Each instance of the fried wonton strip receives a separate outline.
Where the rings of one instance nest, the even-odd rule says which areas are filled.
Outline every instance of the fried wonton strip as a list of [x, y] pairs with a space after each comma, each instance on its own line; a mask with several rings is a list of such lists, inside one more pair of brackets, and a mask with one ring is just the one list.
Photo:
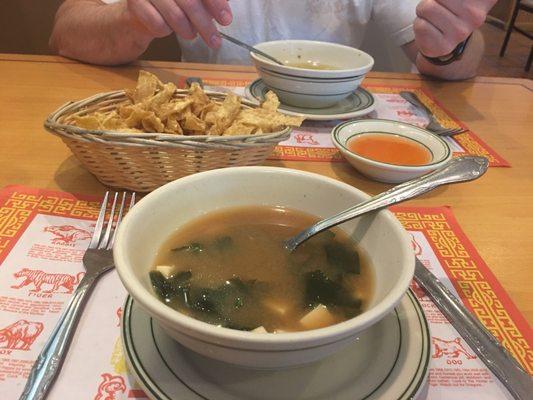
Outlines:
[[165, 129], [165, 133], [177, 134], [182, 135], [184, 134], [183, 130], [177, 118], [177, 114], [168, 117], [166, 121]]
[[95, 114], [83, 116], [78, 116], [74, 117], [74, 121], [75, 125], [81, 128], [91, 130], [96, 130], [101, 129], [100, 120], [96, 114], [95, 112]]
[[143, 70], [142, 69], [139, 73], [137, 84], [135, 89], [130, 98], [134, 104], [139, 103], [150, 97], [154, 96], [157, 89], [163, 86], [161, 82], [155, 75]]
[[190, 87], [188, 95], [192, 102], [191, 108], [194, 115], [199, 116], [201, 112], [211, 101], [207, 95], [203, 90], [198, 83], [194, 82]]
[[250, 135], [255, 134], [259, 131], [260, 132], [258, 128], [254, 126], [246, 125], [240, 122], [234, 122], [233, 124], [224, 131], [223, 135], [229, 136], [242, 135]]
[[142, 102], [138, 105], [147, 110], [150, 110], [154, 112], [158, 115], [161, 108], [169, 102], [173, 95], [176, 90], [176, 86], [172, 83], [166, 83], [158, 93], [153, 96], [142, 101]]
[[183, 130], [187, 133], [198, 135], [204, 135], [206, 130], [206, 125], [204, 121], [203, 121], [191, 112], [190, 111], [184, 115], [184, 119], [180, 121], [181, 126]]
[[208, 125], [211, 125], [208, 132], [209, 135], [222, 135], [227, 128], [231, 125], [241, 110], [241, 102], [239, 97], [232, 93], [229, 93], [222, 104], [216, 110], [206, 114], [205, 121]]
[[165, 127], [159, 118], [152, 112], [150, 112], [150, 114], [143, 118], [142, 119], [142, 127], [144, 128], [145, 132], [159, 132], [161, 133], [165, 131]]
[[181, 119], [182, 114], [184, 114], [192, 103], [192, 101], [188, 99], [183, 99], [179, 100], [175, 100], [161, 106], [160, 111], [156, 114], [163, 120], [165, 120], [171, 116], [175, 117], [177, 120]]
[[265, 96], [265, 99], [261, 105], [261, 108], [273, 112], [277, 112], [278, 109], [280, 104], [279, 100], [277, 96], [274, 92], [270, 91], [268, 91]]
[[116, 111], [112, 111], [101, 121], [101, 125], [105, 130], [109, 130], [116, 131], [126, 129], [128, 128], [124, 120], [120, 117]]

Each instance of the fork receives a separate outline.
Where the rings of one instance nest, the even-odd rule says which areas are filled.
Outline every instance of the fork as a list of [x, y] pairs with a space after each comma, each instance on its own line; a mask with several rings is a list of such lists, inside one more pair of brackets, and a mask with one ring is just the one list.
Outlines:
[[[83, 262], [86, 272], [79, 284], [66, 308], [33, 366], [30, 372], [28, 380], [19, 400], [38, 400], [45, 399], [49, 390], [59, 373], [71, 340], [87, 299], [95, 283], [100, 276], [114, 267], [112, 253], [112, 248], [116, 233], [125, 211], [127, 192], [123, 193], [119, 207], [117, 207], [118, 193], [111, 194], [112, 202], [108, 219], [106, 213], [110, 192], [106, 192], [99, 213], [92, 238], [83, 258]], [[135, 202], [135, 193], [132, 193], [129, 203], [128, 210], [132, 208]], [[115, 225], [113, 224], [116, 210], [117, 212]]]
[[464, 133], [466, 130], [462, 128], [446, 128], [440, 124], [435, 116], [431, 111], [418, 97], [415, 93], [408, 91], [402, 91], [398, 94], [403, 98], [411, 104], [416, 108], [422, 111], [430, 121], [425, 128], [430, 131], [440, 136], [452, 136], [457, 134]]

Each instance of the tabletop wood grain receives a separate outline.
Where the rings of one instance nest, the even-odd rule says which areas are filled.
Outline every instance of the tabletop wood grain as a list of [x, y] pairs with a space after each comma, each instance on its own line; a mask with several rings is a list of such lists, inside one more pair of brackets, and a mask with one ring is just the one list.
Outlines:
[[[433, 206], [449, 205], [469, 238], [530, 324], [533, 320], [532, 282], [533, 273], [533, 83], [529, 80], [481, 77], [467, 82], [444, 82], [429, 80], [415, 74], [394, 74], [372, 73], [365, 80], [370, 84], [403, 85], [419, 86], [426, 89], [446, 107], [511, 164], [511, 168], [493, 168], [479, 181], [439, 189], [407, 204]], [[99, 194], [106, 189], [78, 163], [61, 140], [45, 131], [42, 126], [45, 117], [60, 105], [70, 100], [80, 99], [96, 93], [133, 86], [139, 69], [143, 68], [155, 73], [164, 81], [176, 81], [182, 76], [250, 79], [255, 77], [254, 69], [249, 67], [156, 62], [143, 62], [121, 67], [99, 67], [81, 64], [58, 57], [0, 54], [0, 187], [15, 184], [73, 192]], [[385, 190], [390, 186], [366, 180], [346, 163], [269, 161], [268, 164], [316, 172], [342, 180], [371, 194]]]

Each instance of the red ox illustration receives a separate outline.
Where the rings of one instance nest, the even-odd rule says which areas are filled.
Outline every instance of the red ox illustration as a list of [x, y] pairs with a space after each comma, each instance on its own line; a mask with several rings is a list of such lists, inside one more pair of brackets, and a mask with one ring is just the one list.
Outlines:
[[69, 274], [57, 273], [46, 273], [40, 270], [35, 270], [24, 268], [22, 270], [15, 273], [13, 277], [18, 278], [24, 277], [24, 280], [18, 285], [10, 286], [13, 288], [18, 289], [33, 283], [36, 288], [31, 290], [33, 292], [37, 292], [41, 291], [41, 286], [44, 284], [52, 285], [52, 287], [43, 293], [50, 293], [57, 292], [60, 287], [66, 288], [67, 292], [65, 293], [72, 293], [74, 288], [79, 282], [84, 273], [85, 272], [80, 272], [75, 276]]
[[125, 393], [127, 389], [125, 383], [124, 378], [118, 375], [112, 375], [108, 373], [105, 373], [101, 375], [103, 379], [98, 388], [98, 392], [94, 399], [95, 400], [117, 400], [116, 393]]
[[444, 340], [436, 337], [432, 337], [432, 342], [434, 346], [434, 353], [431, 358], [440, 358], [446, 356], [449, 358], [458, 358], [462, 354], [468, 359], [473, 359], [477, 358], [476, 356], [471, 354], [466, 350], [461, 342], [462, 341], [460, 337], [456, 337], [455, 339], [451, 340]]
[[9, 349], [30, 350], [30, 347], [35, 340], [40, 334], [45, 326], [40, 322], [32, 322], [25, 320], [20, 320], [0, 330], [0, 347]]
[[86, 230], [75, 227], [71, 225], [64, 225], [60, 226], [49, 226], [44, 228], [44, 232], [49, 232], [56, 236], [51, 240], [53, 244], [73, 244], [80, 240], [86, 240], [91, 238], [91, 233]]
[[319, 145], [319, 142], [315, 140], [312, 134], [296, 134], [294, 137], [297, 143], [300, 144]]

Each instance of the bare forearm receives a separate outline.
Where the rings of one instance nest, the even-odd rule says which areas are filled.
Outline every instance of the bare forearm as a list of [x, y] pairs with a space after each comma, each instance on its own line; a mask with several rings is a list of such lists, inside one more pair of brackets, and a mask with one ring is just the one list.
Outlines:
[[448, 80], [461, 80], [471, 78], [475, 76], [480, 62], [484, 52], [484, 41], [480, 31], [474, 31], [461, 59], [445, 66], [438, 66], [431, 63], [419, 53], [417, 54], [416, 61], [416, 65], [420, 73]]
[[129, 12], [125, 1], [109, 5], [104, 4], [97, 0], [67, 0], [58, 10], [50, 42], [51, 47], [61, 55], [82, 61], [96, 64], [107, 65], [121, 64], [135, 60], [146, 49], [152, 38]]

